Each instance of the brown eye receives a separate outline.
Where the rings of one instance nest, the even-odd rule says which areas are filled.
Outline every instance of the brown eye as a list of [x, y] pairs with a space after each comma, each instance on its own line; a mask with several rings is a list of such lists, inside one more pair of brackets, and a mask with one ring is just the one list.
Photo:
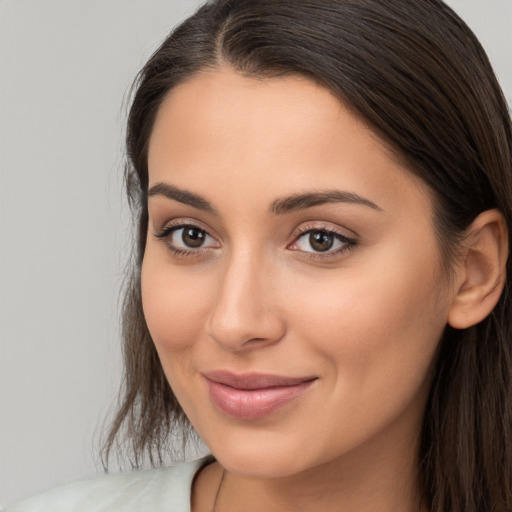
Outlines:
[[309, 235], [309, 244], [315, 251], [319, 252], [323, 252], [327, 251], [332, 248], [335, 240], [335, 234], [324, 231], [312, 231]]
[[197, 226], [190, 224], [181, 224], [181, 225], [165, 227], [161, 232], [155, 234], [156, 238], [163, 240], [169, 249], [174, 252], [182, 254], [187, 252], [191, 254], [200, 252], [205, 249], [219, 248], [219, 243], [206, 231]]
[[313, 255], [315, 254], [319, 255], [323, 253], [326, 257], [337, 254], [356, 246], [358, 242], [337, 231], [324, 228], [306, 230], [299, 236], [295, 240], [288, 248]]
[[201, 247], [204, 243], [206, 238], [206, 234], [204, 231], [192, 226], [187, 226], [182, 229], [181, 239], [184, 245], [190, 248], [197, 248]]

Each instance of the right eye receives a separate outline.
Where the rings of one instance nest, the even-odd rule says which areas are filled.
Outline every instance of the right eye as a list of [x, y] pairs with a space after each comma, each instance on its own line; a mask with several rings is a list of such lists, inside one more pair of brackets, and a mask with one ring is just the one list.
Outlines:
[[205, 249], [218, 247], [219, 245], [217, 241], [203, 229], [197, 226], [190, 224], [181, 224], [163, 228], [161, 232], [154, 235], [159, 239], [164, 240], [167, 246], [176, 253], [183, 254], [193, 253]]

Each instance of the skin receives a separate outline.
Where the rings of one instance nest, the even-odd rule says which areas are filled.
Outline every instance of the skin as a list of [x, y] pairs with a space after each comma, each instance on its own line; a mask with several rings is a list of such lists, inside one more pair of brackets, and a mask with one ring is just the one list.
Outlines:
[[[426, 186], [392, 156], [382, 141], [327, 90], [302, 77], [245, 78], [226, 68], [199, 74], [170, 92], [159, 110], [149, 146], [149, 188], [163, 183], [205, 198], [215, 211], [208, 211], [156, 192], [149, 197], [148, 239], [142, 269], [142, 292], [145, 317], [169, 382], [188, 417], [218, 461], [199, 474], [194, 487], [193, 511], [211, 510], [223, 468], [225, 474], [216, 510], [273, 511], [405, 511], [420, 510], [417, 476], [418, 441], [436, 347], [446, 325], [460, 279], [444, 280], [432, 220], [432, 197]], [[317, 378], [305, 394], [264, 417], [251, 420], [229, 417], [212, 404], [203, 373], [218, 369]], [[357, 194], [364, 203], [337, 201], [277, 214], [268, 210], [276, 200], [299, 194], [334, 190]], [[315, 252], [304, 230], [334, 230], [352, 242], [335, 241], [332, 252]], [[179, 225], [196, 225], [207, 235], [203, 246], [187, 254], [175, 254], [172, 248], [185, 248]], [[171, 225], [177, 230], [163, 238], [155, 236]]]

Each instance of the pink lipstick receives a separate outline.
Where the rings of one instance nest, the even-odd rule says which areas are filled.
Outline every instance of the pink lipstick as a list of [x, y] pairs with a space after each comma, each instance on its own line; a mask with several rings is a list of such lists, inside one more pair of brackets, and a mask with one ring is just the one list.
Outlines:
[[248, 374], [238, 375], [225, 371], [212, 371], [203, 374], [207, 383], [211, 400], [221, 411], [230, 416], [242, 419], [256, 419], [267, 415], [304, 394], [316, 379], [316, 377], [309, 377], [297, 378], [263, 374]]

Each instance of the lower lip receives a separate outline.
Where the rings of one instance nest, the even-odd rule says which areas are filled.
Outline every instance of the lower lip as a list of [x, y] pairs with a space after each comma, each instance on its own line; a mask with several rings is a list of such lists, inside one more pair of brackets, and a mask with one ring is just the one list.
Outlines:
[[235, 388], [207, 379], [210, 397], [215, 405], [223, 412], [228, 415], [236, 418], [245, 419], [256, 419], [266, 416], [304, 394], [314, 381], [308, 381], [289, 386], [279, 386], [249, 390]]

